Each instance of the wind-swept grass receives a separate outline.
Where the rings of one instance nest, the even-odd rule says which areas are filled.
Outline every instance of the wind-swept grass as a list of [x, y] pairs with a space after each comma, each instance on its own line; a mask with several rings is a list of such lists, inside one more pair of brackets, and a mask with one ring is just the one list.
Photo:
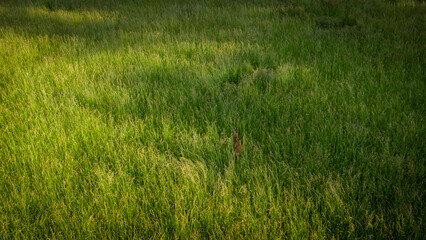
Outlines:
[[[0, 9], [0, 235], [4, 238], [207, 238], [260, 239], [403, 238], [424, 239], [425, 161], [425, 3], [410, 1], [344, 1], [334, 0], [312, 1], [155, 1], [82, 1], [37, 0], [33, 1], [1, 1]], [[232, 131], [238, 129], [243, 142], [243, 152], [236, 162], [234, 157]]]

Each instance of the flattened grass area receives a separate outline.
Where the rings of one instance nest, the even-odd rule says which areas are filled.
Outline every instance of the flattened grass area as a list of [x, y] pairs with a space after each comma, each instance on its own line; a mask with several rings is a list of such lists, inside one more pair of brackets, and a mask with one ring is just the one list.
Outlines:
[[[31, 239], [36, 238], [206, 238], [260, 239], [293, 238], [344, 239], [425, 238], [425, 76], [426, 6], [424, 2], [398, 1], [289, 0], [285, 1], [118, 1], [111, 0], [71, 1], [51, 0], [11, 1], [0, 2], [0, 233], [3, 238]], [[243, 154], [234, 160], [232, 131], [238, 129], [243, 142]]]

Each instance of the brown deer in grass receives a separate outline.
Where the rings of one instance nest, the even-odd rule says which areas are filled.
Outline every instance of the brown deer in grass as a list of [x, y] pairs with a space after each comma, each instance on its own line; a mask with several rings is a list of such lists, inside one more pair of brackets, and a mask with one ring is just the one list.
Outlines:
[[241, 153], [242, 151], [242, 144], [240, 138], [239, 140], [238, 131], [236, 130], [234, 130], [234, 134], [235, 146], [235, 157], [236, 161], [238, 157]]

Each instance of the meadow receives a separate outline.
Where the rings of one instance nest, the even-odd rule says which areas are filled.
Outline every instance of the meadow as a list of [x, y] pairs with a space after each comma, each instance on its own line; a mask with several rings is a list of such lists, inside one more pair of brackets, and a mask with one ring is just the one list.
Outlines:
[[[425, 95], [426, 4], [421, 1], [338, 0], [247, 0], [243, 1], [207, 0], [146, 1], [128, 0], [1, 0], [0, 5], [0, 239], [200, 239], [425, 239]], [[235, 160], [233, 132], [239, 130], [243, 145], [241, 157]]]

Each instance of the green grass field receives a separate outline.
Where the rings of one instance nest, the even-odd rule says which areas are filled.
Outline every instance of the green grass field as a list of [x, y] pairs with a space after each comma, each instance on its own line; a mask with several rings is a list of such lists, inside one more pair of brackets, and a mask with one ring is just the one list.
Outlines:
[[[295, 239], [425, 239], [425, 221], [425, 113], [426, 3], [417, 1], [339, 0], [200, 1], [38, 0], [19, 1], [1, 0], [0, 9], [0, 239], [126, 239], [130, 238]], [[243, 142], [242, 156], [234, 160], [233, 129], [238, 129]]]

